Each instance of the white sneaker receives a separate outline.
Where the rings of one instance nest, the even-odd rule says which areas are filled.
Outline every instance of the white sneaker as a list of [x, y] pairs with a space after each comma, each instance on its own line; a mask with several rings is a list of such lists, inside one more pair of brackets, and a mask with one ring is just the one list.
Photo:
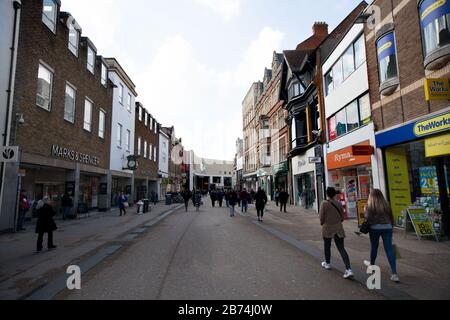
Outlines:
[[367, 260], [364, 260], [364, 264], [366, 267], [370, 267], [371, 266], [371, 262]]
[[327, 270], [330, 270], [331, 269], [331, 265], [325, 262], [322, 262], [322, 267]]
[[400, 280], [398, 276], [398, 275], [395, 274], [391, 276], [391, 281], [398, 283], [400, 282]]
[[347, 269], [349, 270], [346, 270], [343, 277], [345, 278], [343, 279], [347, 279], [355, 277], [354, 276], [353, 271], [351, 269]]

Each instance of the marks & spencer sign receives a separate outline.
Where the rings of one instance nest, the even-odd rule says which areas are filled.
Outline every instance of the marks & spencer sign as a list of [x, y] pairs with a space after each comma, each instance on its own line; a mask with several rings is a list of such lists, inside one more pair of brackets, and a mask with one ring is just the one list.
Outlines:
[[100, 160], [95, 156], [90, 155], [83, 153], [70, 149], [61, 147], [57, 145], [53, 145], [52, 148], [51, 152], [53, 157], [59, 158], [72, 161], [95, 166], [99, 166], [100, 162]]

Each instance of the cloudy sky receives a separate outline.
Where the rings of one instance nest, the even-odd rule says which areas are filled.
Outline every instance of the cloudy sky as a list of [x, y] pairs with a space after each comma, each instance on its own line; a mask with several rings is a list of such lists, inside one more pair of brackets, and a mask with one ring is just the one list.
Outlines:
[[183, 138], [184, 147], [195, 151], [198, 156], [217, 159], [232, 160], [234, 156], [236, 139], [242, 136], [241, 103], [252, 82], [262, 79], [264, 68], [271, 66], [272, 52], [293, 49], [300, 42], [311, 35], [311, 27], [315, 21], [326, 21], [333, 29], [360, 1], [354, 0], [167, 0], [62, 0], [62, 10], [71, 12], [83, 30], [83, 36], [88, 36], [97, 47], [99, 55], [116, 58], [136, 84], [140, 102], [165, 126], [175, 126], [176, 135]]

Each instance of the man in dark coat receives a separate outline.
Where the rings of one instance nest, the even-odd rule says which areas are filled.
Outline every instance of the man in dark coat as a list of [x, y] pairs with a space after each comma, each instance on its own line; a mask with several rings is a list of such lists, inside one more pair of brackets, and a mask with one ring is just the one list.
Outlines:
[[287, 213], [286, 208], [287, 203], [289, 198], [289, 194], [283, 189], [282, 188], [280, 193], [279, 193], [280, 211], [281, 212], [283, 212], [283, 208], [284, 208], [284, 212]]
[[63, 196], [61, 200], [61, 204], [63, 211], [63, 220], [65, 220], [70, 217], [71, 213], [72, 215], [73, 201], [69, 194], [66, 192]]
[[230, 217], [234, 217], [235, 215], [235, 207], [237, 203], [237, 198], [238, 198], [237, 194], [234, 190], [230, 190], [229, 193], [229, 203], [230, 213]]
[[246, 213], [248, 209], [248, 205], [249, 197], [250, 196], [247, 191], [245, 187], [240, 193], [241, 205], [241, 212], [244, 213], [244, 212]]
[[223, 191], [224, 190], [219, 190], [217, 194], [217, 196], [218, 202], [220, 207], [222, 208], [223, 204], [223, 200], [225, 195]]
[[264, 211], [267, 201], [268, 201], [266, 193], [265, 193], [260, 187], [258, 191], [255, 195], [255, 205], [257, 210], [258, 220], [258, 221], [262, 222], [263, 220]]
[[190, 190], [186, 189], [183, 193], [183, 195], [182, 195], [184, 200], [185, 206], [186, 213], [188, 211], [189, 201], [192, 196], [192, 194]]
[[37, 245], [37, 252], [41, 252], [43, 248], [43, 237], [45, 233], [48, 233], [48, 250], [56, 249], [56, 247], [53, 243], [53, 231], [58, 230], [53, 217], [57, 214], [51, 205], [51, 201], [47, 198], [43, 198], [45, 199], [38, 202], [37, 209], [38, 219], [36, 225], [36, 233], [38, 234]]
[[215, 207], [215, 203], [217, 199], [217, 195], [215, 190], [211, 190], [210, 192], [210, 196], [212, 205], [212, 207]]

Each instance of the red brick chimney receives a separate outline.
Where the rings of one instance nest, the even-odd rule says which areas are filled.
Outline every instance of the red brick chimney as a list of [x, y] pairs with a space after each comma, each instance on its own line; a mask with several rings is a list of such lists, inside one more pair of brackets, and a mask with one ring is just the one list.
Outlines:
[[313, 26], [313, 35], [320, 37], [324, 37], [328, 35], [328, 24], [325, 22], [315, 22]]

